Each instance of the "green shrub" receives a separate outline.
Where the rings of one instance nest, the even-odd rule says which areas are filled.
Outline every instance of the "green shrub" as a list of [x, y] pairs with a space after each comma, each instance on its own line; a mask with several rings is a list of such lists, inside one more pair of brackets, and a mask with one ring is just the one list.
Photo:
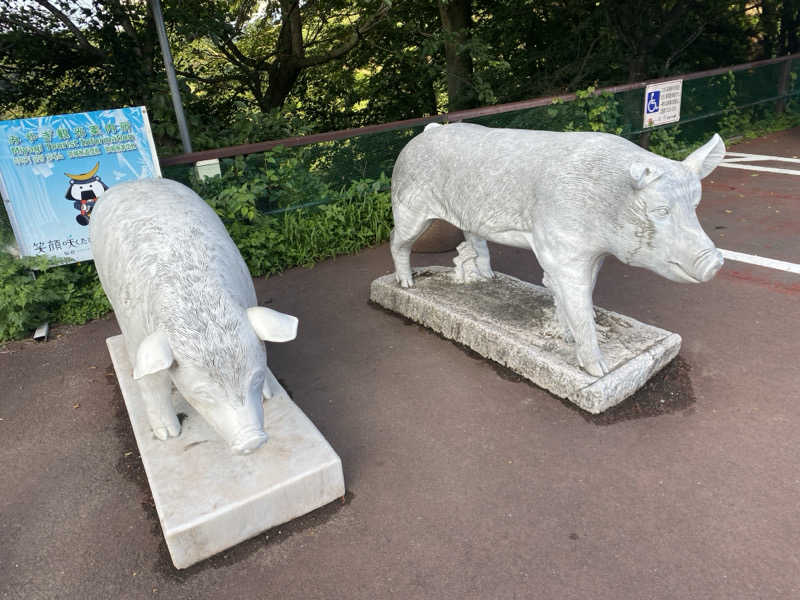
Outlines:
[[620, 135], [624, 129], [624, 119], [618, 102], [614, 94], [608, 91], [597, 94], [595, 86], [591, 86], [585, 90], [576, 91], [576, 99], [568, 103], [555, 102], [547, 111], [556, 111], [553, 116], [557, 116], [557, 106], [564, 109], [562, 118], [569, 119], [562, 129], [566, 131], [600, 131]]
[[263, 214], [256, 211], [250, 219], [234, 218], [241, 201], [234, 195], [219, 195], [212, 204], [225, 223], [232, 238], [238, 247], [253, 276], [270, 275], [294, 266], [307, 265], [338, 255], [356, 252], [365, 247], [382, 243], [388, 239], [392, 222], [389, 179], [383, 175], [375, 180], [362, 180], [354, 182], [347, 188], [337, 193], [326, 190], [326, 196], [335, 198], [334, 202], [272, 214]]
[[101, 287], [93, 263], [85, 263], [63, 265], [43, 257], [18, 258], [0, 251], [0, 341], [17, 338], [46, 321], [53, 321], [78, 324], [103, 315], [111, 308]]
[[305, 148], [291, 148], [277, 147], [268, 152], [222, 160], [220, 176], [201, 181], [191, 180], [191, 185], [218, 213], [223, 220], [232, 221], [245, 220], [252, 223], [259, 211], [267, 212], [304, 204], [310, 201], [329, 202], [334, 200], [335, 196], [324, 182], [320, 173], [308, 167], [312, 159]]

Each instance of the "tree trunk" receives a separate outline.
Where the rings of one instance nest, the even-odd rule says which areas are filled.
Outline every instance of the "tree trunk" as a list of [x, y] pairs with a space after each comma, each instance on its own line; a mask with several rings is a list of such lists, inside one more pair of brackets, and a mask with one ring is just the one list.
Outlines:
[[368, 17], [362, 17], [355, 25], [351, 34], [336, 46], [321, 54], [307, 55], [303, 31], [303, 23], [300, 0], [280, 0], [281, 16], [281, 26], [276, 47], [275, 59], [268, 69], [268, 90], [259, 106], [263, 110], [281, 107], [290, 93], [299, 76], [304, 69], [326, 63], [343, 57], [360, 43], [365, 33], [371, 30], [388, 12], [391, 4], [388, 0], [384, 1], [375, 13]]
[[286, 62], [280, 61], [277, 62], [274, 69], [270, 71], [268, 82], [268, 92], [259, 103], [260, 111], [267, 112], [272, 109], [281, 107], [291, 92], [301, 71], [301, 69], [293, 65], [290, 59]]
[[292, 89], [302, 69], [298, 63], [305, 55], [299, 0], [281, 0], [281, 27], [276, 46], [276, 58], [269, 70], [267, 91], [259, 103], [260, 109], [265, 112], [282, 106]]
[[772, 58], [780, 43], [779, 36], [777, 0], [762, 0], [761, 7], [761, 14], [759, 20], [763, 31], [762, 50], [764, 58]]
[[798, 27], [800, 24], [800, 16], [798, 16], [798, 0], [783, 0], [781, 19], [781, 37], [783, 54], [788, 54], [798, 52]]
[[471, 0], [439, 0], [439, 9], [445, 40], [444, 44], [447, 72], [448, 108], [450, 112], [473, 107], [477, 105], [477, 96], [473, 81], [473, 66], [471, 54], [466, 45], [469, 39], [469, 31], [472, 19]]
[[[642, 81], [646, 78], [647, 69], [646, 64], [646, 51], [642, 51], [642, 53], [630, 60], [629, 63], [628, 82], [631, 83]], [[649, 149], [651, 130], [640, 132], [638, 143], [643, 149]]]
[[437, 96], [434, 84], [434, 79], [426, 77], [423, 86], [423, 98], [425, 99], [423, 111], [430, 115], [434, 115], [438, 113], [439, 109], [438, 110]]
[[776, 113], [780, 114], [784, 112], [786, 107], [787, 101], [786, 95], [791, 76], [792, 60], [788, 60], [783, 63], [779, 74], [778, 91], [779, 100], [776, 103]]
[[641, 54], [629, 60], [628, 77], [628, 82], [633, 83], [643, 81], [647, 75], [647, 60], [646, 56], [647, 50], [642, 49]]

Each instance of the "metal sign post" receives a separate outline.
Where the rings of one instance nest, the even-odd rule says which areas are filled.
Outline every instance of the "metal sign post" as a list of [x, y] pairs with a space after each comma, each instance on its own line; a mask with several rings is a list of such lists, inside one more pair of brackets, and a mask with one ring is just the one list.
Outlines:
[[162, 14], [160, 0], [150, 0], [152, 11], [156, 26], [157, 33], [165, 67], [171, 96], [184, 151], [186, 153], [192, 152], [190, 137], [187, 123], [186, 122], [170, 49]]

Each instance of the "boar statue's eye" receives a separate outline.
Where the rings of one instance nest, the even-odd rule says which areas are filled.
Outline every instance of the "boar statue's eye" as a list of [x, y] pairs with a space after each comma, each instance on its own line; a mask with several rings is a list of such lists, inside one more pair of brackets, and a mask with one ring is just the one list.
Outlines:
[[656, 216], [662, 218], [668, 217], [670, 213], [669, 207], [663, 206], [661, 207], [656, 208], [651, 212]]

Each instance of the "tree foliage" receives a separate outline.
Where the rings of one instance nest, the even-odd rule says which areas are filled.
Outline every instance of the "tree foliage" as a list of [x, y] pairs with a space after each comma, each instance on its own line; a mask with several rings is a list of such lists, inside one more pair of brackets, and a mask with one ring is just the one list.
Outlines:
[[364, 0], [360, 2], [302, 2], [298, 0], [274, 0], [259, 2], [241, 0], [237, 2], [198, 2], [190, 18], [178, 21], [177, 32], [185, 38], [198, 40], [180, 54], [184, 67], [180, 73], [191, 81], [209, 85], [216, 91], [227, 89], [229, 94], [243, 95], [251, 99], [260, 110], [265, 111], [282, 107], [303, 71], [344, 57], [363, 40], [389, 10], [390, 3], [383, 0]]
[[[709, 68], [797, 51], [800, 8], [795, 0], [613, 0], [303, 0], [163, 0], [164, 13], [195, 147], [200, 149], [419, 116], [445, 111]], [[147, 105], [162, 154], [178, 150], [177, 133], [149, 6], [144, 0], [0, 0], [0, 116], [8, 118], [138, 104]]]
[[62, 0], [19, 2], [3, 0], [0, 9], [0, 106], [5, 117], [105, 108], [111, 105], [142, 103], [166, 87], [156, 75], [158, 46], [146, 4], [109, 0], [98, 1], [92, 6]]

